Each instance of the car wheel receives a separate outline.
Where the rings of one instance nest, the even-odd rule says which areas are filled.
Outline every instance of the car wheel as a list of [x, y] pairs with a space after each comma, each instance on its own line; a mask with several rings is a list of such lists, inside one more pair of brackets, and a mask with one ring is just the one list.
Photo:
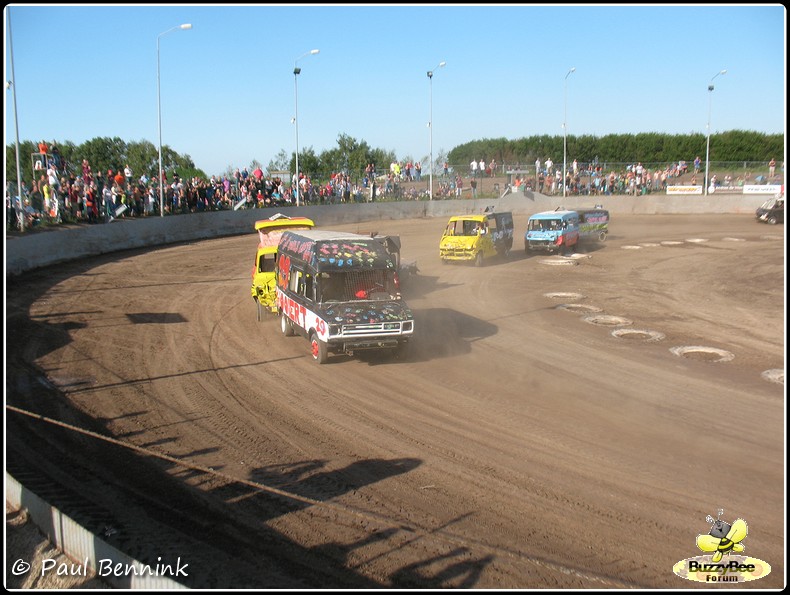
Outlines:
[[777, 224], [777, 218], [775, 217], [770, 217], [769, 219], [768, 217], [767, 223], [773, 225]]
[[315, 361], [320, 364], [325, 364], [328, 359], [328, 350], [326, 342], [320, 340], [315, 332], [310, 336], [311, 352], [312, 356]]
[[474, 263], [476, 267], [482, 267], [483, 265], [483, 256], [482, 252], [478, 252], [475, 258], [475, 259]]
[[284, 336], [289, 337], [294, 335], [294, 330], [291, 322], [283, 312], [281, 315], [281, 329]]
[[599, 241], [603, 242], [606, 240], [607, 234], [606, 232], [600, 232], [599, 237]]

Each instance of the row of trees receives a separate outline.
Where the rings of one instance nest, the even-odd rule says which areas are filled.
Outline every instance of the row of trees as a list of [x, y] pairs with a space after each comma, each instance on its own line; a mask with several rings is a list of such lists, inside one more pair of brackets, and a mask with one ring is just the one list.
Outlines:
[[[697, 155], [705, 160], [706, 136], [701, 134], [673, 135], [654, 133], [614, 134], [601, 137], [589, 136], [567, 136], [567, 154], [569, 160], [576, 159], [582, 163], [623, 163], [668, 164], [682, 160], [691, 163]], [[144, 173], [149, 178], [157, 176], [158, 148], [149, 141], [127, 142], [119, 138], [98, 137], [77, 145], [68, 141], [57, 143], [61, 156], [67, 165], [67, 175], [80, 176], [82, 160], [87, 159], [95, 175], [124, 168], [128, 163], [137, 179]], [[440, 150], [436, 155], [433, 172], [441, 172], [444, 161], [464, 169], [472, 159], [496, 160], [500, 164], [532, 165], [538, 157], [544, 162], [548, 156], [556, 163], [562, 162], [564, 137], [543, 135], [510, 140], [504, 138], [475, 140], [455, 147], [448, 154]], [[345, 171], [352, 175], [361, 177], [367, 165], [374, 162], [380, 174], [393, 161], [420, 161], [426, 174], [428, 157], [398, 156], [392, 151], [369, 147], [367, 143], [340, 133], [336, 147], [317, 153], [310, 147], [300, 150], [299, 169], [320, 180], [333, 172]], [[784, 135], [741, 131], [731, 131], [711, 135], [711, 162], [750, 162], [784, 158]], [[224, 172], [205, 172], [197, 168], [189, 155], [181, 155], [164, 145], [162, 158], [166, 173], [176, 172], [183, 178], [232, 175], [236, 168], [229, 165]], [[271, 159], [267, 167], [253, 159], [247, 167], [250, 173], [257, 167], [269, 172], [295, 171], [295, 155], [283, 149]], [[38, 151], [37, 143], [23, 140], [20, 144], [21, 172], [23, 181], [29, 189], [34, 173], [29, 157]], [[6, 180], [16, 181], [16, 153], [14, 144], [6, 147]]]
[[[673, 135], [656, 133], [635, 134], [612, 134], [600, 137], [587, 135], [567, 137], [567, 154], [569, 160], [577, 159], [581, 163], [633, 163], [670, 164], [679, 160], [684, 160], [691, 164], [697, 155], [705, 162], [707, 138], [704, 134]], [[503, 138], [476, 140], [457, 146], [449, 152], [450, 163], [469, 164], [471, 160], [484, 158], [489, 163], [493, 158], [499, 163], [532, 165], [539, 157], [543, 163], [550, 156], [555, 163], [561, 163], [563, 156], [563, 137], [543, 135], [511, 140]], [[710, 160], [720, 162], [767, 162], [773, 158], [780, 161], [784, 159], [784, 135], [735, 130], [711, 135], [710, 146]]]

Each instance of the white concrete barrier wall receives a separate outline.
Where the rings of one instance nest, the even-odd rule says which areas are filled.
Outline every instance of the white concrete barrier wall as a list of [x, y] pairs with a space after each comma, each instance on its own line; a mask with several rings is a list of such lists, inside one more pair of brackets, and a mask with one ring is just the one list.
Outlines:
[[[155, 576], [157, 565], [146, 566], [110, 545], [25, 487], [6, 471], [6, 502], [14, 510], [25, 509], [31, 520], [65, 556], [81, 567], [81, 571], [96, 573], [99, 578], [115, 588], [126, 589], [186, 589], [187, 587], [167, 576]], [[41, 572], [45, 569], [31, 567], [30, 572]], [[57, 569], [51, 568], [49, 572], [55, 573]]]
[[[480, 213], [490, 205], [499, 210], [528, 215], [562, 206], [571, 209], [603, 205], [613, 216], [611, 225], [616, 226], [616, 214], [698, 214], [727, 213], [752, 214], [768, 198], [763, 195], [745, 195], [741, 193], [718, 193], [707, 196], [670, 195], [567, 197], [518, 192], [496, 199], [472, 199], [362, 203], [240, 210], [138, 219], [117, 220], [110, 223], [33, 233], [6, 238], [6, 275], [17, 275], [26, 271], [66, 261], [123, 250], [249, 233], [253, 251], [256, 240], [254, 222], [279, 212], [310, 217], [319, 227], [326, 228], [341, 224], [410, 218], [445, 218], [457, 214]], [[378, 224], [377, 231], [386, 234], [386, 227]]]

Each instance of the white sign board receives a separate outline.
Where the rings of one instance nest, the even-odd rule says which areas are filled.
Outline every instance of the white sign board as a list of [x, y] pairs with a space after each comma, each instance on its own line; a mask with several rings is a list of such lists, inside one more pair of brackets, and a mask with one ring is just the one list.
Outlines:
[[666, 192], [668, 195], [673, 194], [698, 195], [702, 195], [702, 186], [694, 185], [670, 185], [666, 187]]
[[770, 184], [766, 185], [743, 185], [743, 194], [760, 194], [773, 195], [778, 194], [782, 192], [782, 186], [774, 184]]

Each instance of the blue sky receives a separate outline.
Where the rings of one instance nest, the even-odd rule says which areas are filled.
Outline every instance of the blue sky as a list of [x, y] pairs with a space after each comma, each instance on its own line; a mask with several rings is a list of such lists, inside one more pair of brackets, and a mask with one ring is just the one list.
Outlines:
[[[429, 119], [433, 121], [433, 155], [474, 139], [561, 135], [566, 110], [568, 135], [653, 132], [705, 134], [710, 113], [711, 132], [739, 129], [770, 133], [786, 132], [786, 11], [781, 4], [727, 5], [525, 5], [499, 4], [411, 5], [406, 4], [332, 5], [267, 4], [121, 5], [13, 4], [4, 11], [5, 81], [14, 79], [20, 140], [73, 141], [76, 145], [97, 136], [158, 143], [157, 38], [161, 89], [162, 141], [210, 175], [258, 161], [265, 166], [282, 149], [290, 155], [296, 147], [294, 117], [298, 97], [299, 149], [310, 147], [317, 153], [335, 147], [338, 135], [345, 134], [405, 158], [426, 158], [430, 149]], [[15, 143], [13, 93], [5, 91], [5, 145]], [[183, 23], [192, 23], [192, 29], [159, 35]], [[707, 91], [711, 78], [724, 68], [728, 72], [716, 78], [713, 95]], [[295, 90], [293, 69], [297, 58], [301, 73]], [[299, 58], [314, 48], [321, 53]], [[11, 76], [11, 40], [14, 72]]]

